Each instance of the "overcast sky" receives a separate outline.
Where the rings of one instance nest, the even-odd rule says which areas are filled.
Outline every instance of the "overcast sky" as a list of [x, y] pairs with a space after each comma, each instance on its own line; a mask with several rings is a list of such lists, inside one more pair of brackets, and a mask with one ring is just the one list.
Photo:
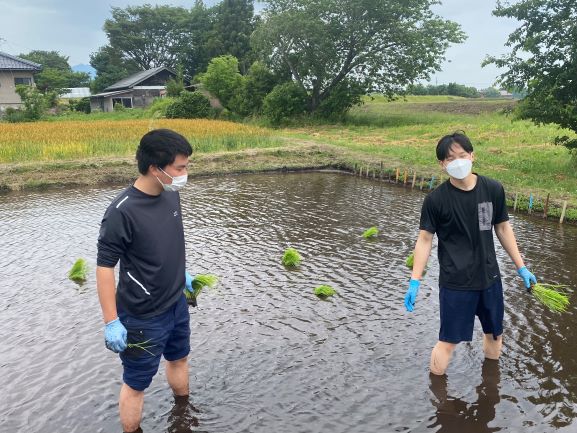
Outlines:
[[[110, 6], [126, 7], [128, 5], [155, 4], [166, 4], [189, 7], [193, 4], [193, 0], [156, 1], [152, 0], [111, 0], [107, 1], [69, 0], [0, 0], [0, 50], [15, 55], [33, 50], [56, 50], [70, 58], [70, 65], [89, 64], [89, 54], [108, 42], [102, 29], [105, 19], [110, 17]], [[443, 64], [442, 71], [432, 77], [431, 82], [437, 84], [452, 82], [483, 88], [493, 84], [499, 71], [491, 65], [482, 69], [480, 65], [486, 54], [499, 55], [508, 52], [504, 44], [508, 36], [517, 26], [517, 22], [491, 16], [497, 0], [443, 0], [443, 4], [434, 8], [435, 12], [445, 18], [458, 22], [469, 37], [465, 43], [449, 48], [446, 56], [448, 61]], [[204, 1], [213, 5], [216, 1]]]

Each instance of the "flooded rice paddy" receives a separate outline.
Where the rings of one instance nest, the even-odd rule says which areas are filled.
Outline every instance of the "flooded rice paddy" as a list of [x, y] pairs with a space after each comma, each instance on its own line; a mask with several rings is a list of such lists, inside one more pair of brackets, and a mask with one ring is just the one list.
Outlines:
[[[438, 264], [434, 253], [413, 314], [404, 311], [403, 300], [409, 275], [404, 263], [416, 239], [423, 193], [337, 173], [303, 173], [299, 174], [269, 174], [193, 179], [181, 195], [187, 243], [187, 266], [191, 273], [212, 273], [220, 276], [219, 286], [200, 295], [198, 309], [191, 309], [191, 406], [175, 407], [162, 367], [146, 394], [143, 427], [144, 432], [343, 432], [470, 432], [577, 432], [577, 340], [575, 294], [569, 312], [561, 316], [548, 312], [526, 293], [502, 247], [497, 252], [503, 276], [506, 306], [503, 356], [498, 364], [483, 362], [480, 325], [476, 323], [474, 342], [459, 345], [445, 379], [431, 380], [428, 371], [429, 353], [438, 336]], [[77, 257], [84, 257], [94, 271], [98, 227], [105, 208], [121, 188], [101, 188], [0, 195], [0, 432], [118, 432], [117, 396], [121, 381], [121, 366], [116, 356], [104, 348], [101, 316], [93, 273], [81, 287], [67, 279], [66, 273]], [[577, 286], [577, 227], [511, 216], [523, 255], [540, 280]], [[304, 258], [299, 270], [286, 270], [279, 262], [286, 247], [295, 247]], [[320, 283], [332, 285], [339, 294], [324, 302], [312, 293]], [[381, 230], [378, 239], [366, 241], [360, 234], [373, 224]]]

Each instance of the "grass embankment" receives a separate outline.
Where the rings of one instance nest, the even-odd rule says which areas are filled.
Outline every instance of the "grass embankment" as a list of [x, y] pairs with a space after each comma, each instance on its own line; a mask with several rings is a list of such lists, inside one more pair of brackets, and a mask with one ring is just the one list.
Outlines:
[[[390, 170], [397, 169], [429, 177], [442, 175], [434, 154], [435, 144], [441, 136], [456, 130], [463, 130], [472, 138], [476, 156], [475, 171], [500, 180], [511, 194], [520, 193], [519, 205], [526, 208], [529, 192], [536, 196], [535, 210], [542, 208], [544, 199], [549, 192], [553, 203], [559, 205], [562, 200], [569, 200], [569, 218], [577, 220], [577, 164], [566, 149], [552, 144], [553, 138], [560, 134], [573, 135], [550, 126], [538, 127], [527, 121], [514, 121], [502, 112], [510, 109], [514, 102], [505, 100], [470, 100], [453, 97], [434, 97], [411, 97], [403, 101], [388, 102], [381, 97], [367, 100], [364, 105], [353, 110], [344, 123], [301, 122], [296, 126], [276, 130], [238, 123], [204, 120], [173, 120], [150, 118], [146, 111], [135, 110], [117, 113], [77, 114], [44, 122], [21, 124], [0, 123], [0, 188], [5, 190], [68, 184], [124, 183], [135, 177], [134, 153], [140, 137], [150, 129], [164, 127], [174, 129], [187, 137], [195, 148], [190, 174], [214, 174], [269, 170], [332, 167], [351, 169], [355, 164]], [[551, 215], [560, 211], [554, 208]]]

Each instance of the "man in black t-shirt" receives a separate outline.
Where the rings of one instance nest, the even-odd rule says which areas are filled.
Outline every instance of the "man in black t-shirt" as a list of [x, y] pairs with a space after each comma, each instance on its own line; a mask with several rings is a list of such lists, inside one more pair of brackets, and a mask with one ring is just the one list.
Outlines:
[[483, 347], [486, 358], [497, 360], [501, 354], [504, 309], [503, 292], [493, 239], [493, 228], [501, 244], [513, 261], [528, 291], [536, 278], [525, 266], [509, 221], [504, 190], [501, 184], [494, 180], [471, 172], [474, 157], [471, 142], [464, 134], [456, 133], [441, 138], [436, 147], [437, 159], [450, 178], [427, 196], [422, 206], [419, 236], [415, 247], [413, 271], [405, 298], [406, 311], [413, 311], [421, 277], [431, 251], [434, 233], [438, 238], [440, 321], [439, 340], [432, 351], [430, 365], [431, 374], [444, 375], [456, 345], [462, 341], [472, 341], [475, 316], [479, 317], [484, 333]]
[[[120, 421], [125, 432], [141, 432], [140, 425], [145, 391], [158, 369], [161, 357], [166, 359], [166, 377], [177, 402], [186, 401], [189, 392], [188, 357], [190, 349], [189, 313], [183, 289], [193, 290], [186, 282], [192, 278], [185, 273], [185, 245], [179, 191], [186, 184], [188, 159], [192, 152], [191, 146], [183, 136], [167, 129], [157, 129], [142, 136], [136, 155], [140, 175], [134, 183], [115, 198], [106, 211], [102, 221], [98, 241], [97, 266], [97, 287], [105, 325], [105, 343], [107, 348], [119, 354], [123, 367], [123, 382], [119, 398]], [[117, 288], [115, 284], [114, 267], [120, 262]]]

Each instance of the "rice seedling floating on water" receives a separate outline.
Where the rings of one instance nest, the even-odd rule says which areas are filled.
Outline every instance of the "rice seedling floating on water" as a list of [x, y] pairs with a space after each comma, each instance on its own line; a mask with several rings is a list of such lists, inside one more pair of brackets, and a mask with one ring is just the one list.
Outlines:
[[377, 227], [373, 226], [363, 232], [362, 236], [366, 239], [368, 239], [373, 238], [377, 236], [379, 231], [378, 231]]
[[561, 291], [568, 287], [564, 285], [557, 285], [537, 283], [533, 285], [531, 291], [535, 298], [550, 310], [557, 313], [566, 312], [567, 308], [569, 305], [569, 296]]
[[316, 287], [314, 290], [314, 294], [319, 297], [323, 299], [334, 295], [337, 293], [335, 289], [328, 285], [323, 285]]
[[[406, 258], [405, 263], [407, 267], [408, 268], [412, 270], [414, 265], [414, 251]], [[423, 271], [422, 276], [425, 276], [427, 271], [426, 268]]]
[[198, 274], [200, 275], [195, 275], [192, 281], [193, 293], [185, 289], [184, 291], [187, 301], [195, 301], [198, 296], [204, 287], [214, 287], [218, 282], [218, 278], [216, 275], [208, 274]]
[[73, 265], [68, 274], [69, 279], [77, 283], [81, 283], [86, 281], [87, 270], [87, 265], [85, 259], [79, 258]]
[[285, 250], [285, 251], [282, 258], [282, 264], [287, 267], [295, 267], [299, 266], [301, 261], [301, 257], [297, 250], [293, 248], [289, 248]]
[[405, 263], [408, 268], [411, 269], [413, 268], [414, 262], [414, 250], [406, 259]]

